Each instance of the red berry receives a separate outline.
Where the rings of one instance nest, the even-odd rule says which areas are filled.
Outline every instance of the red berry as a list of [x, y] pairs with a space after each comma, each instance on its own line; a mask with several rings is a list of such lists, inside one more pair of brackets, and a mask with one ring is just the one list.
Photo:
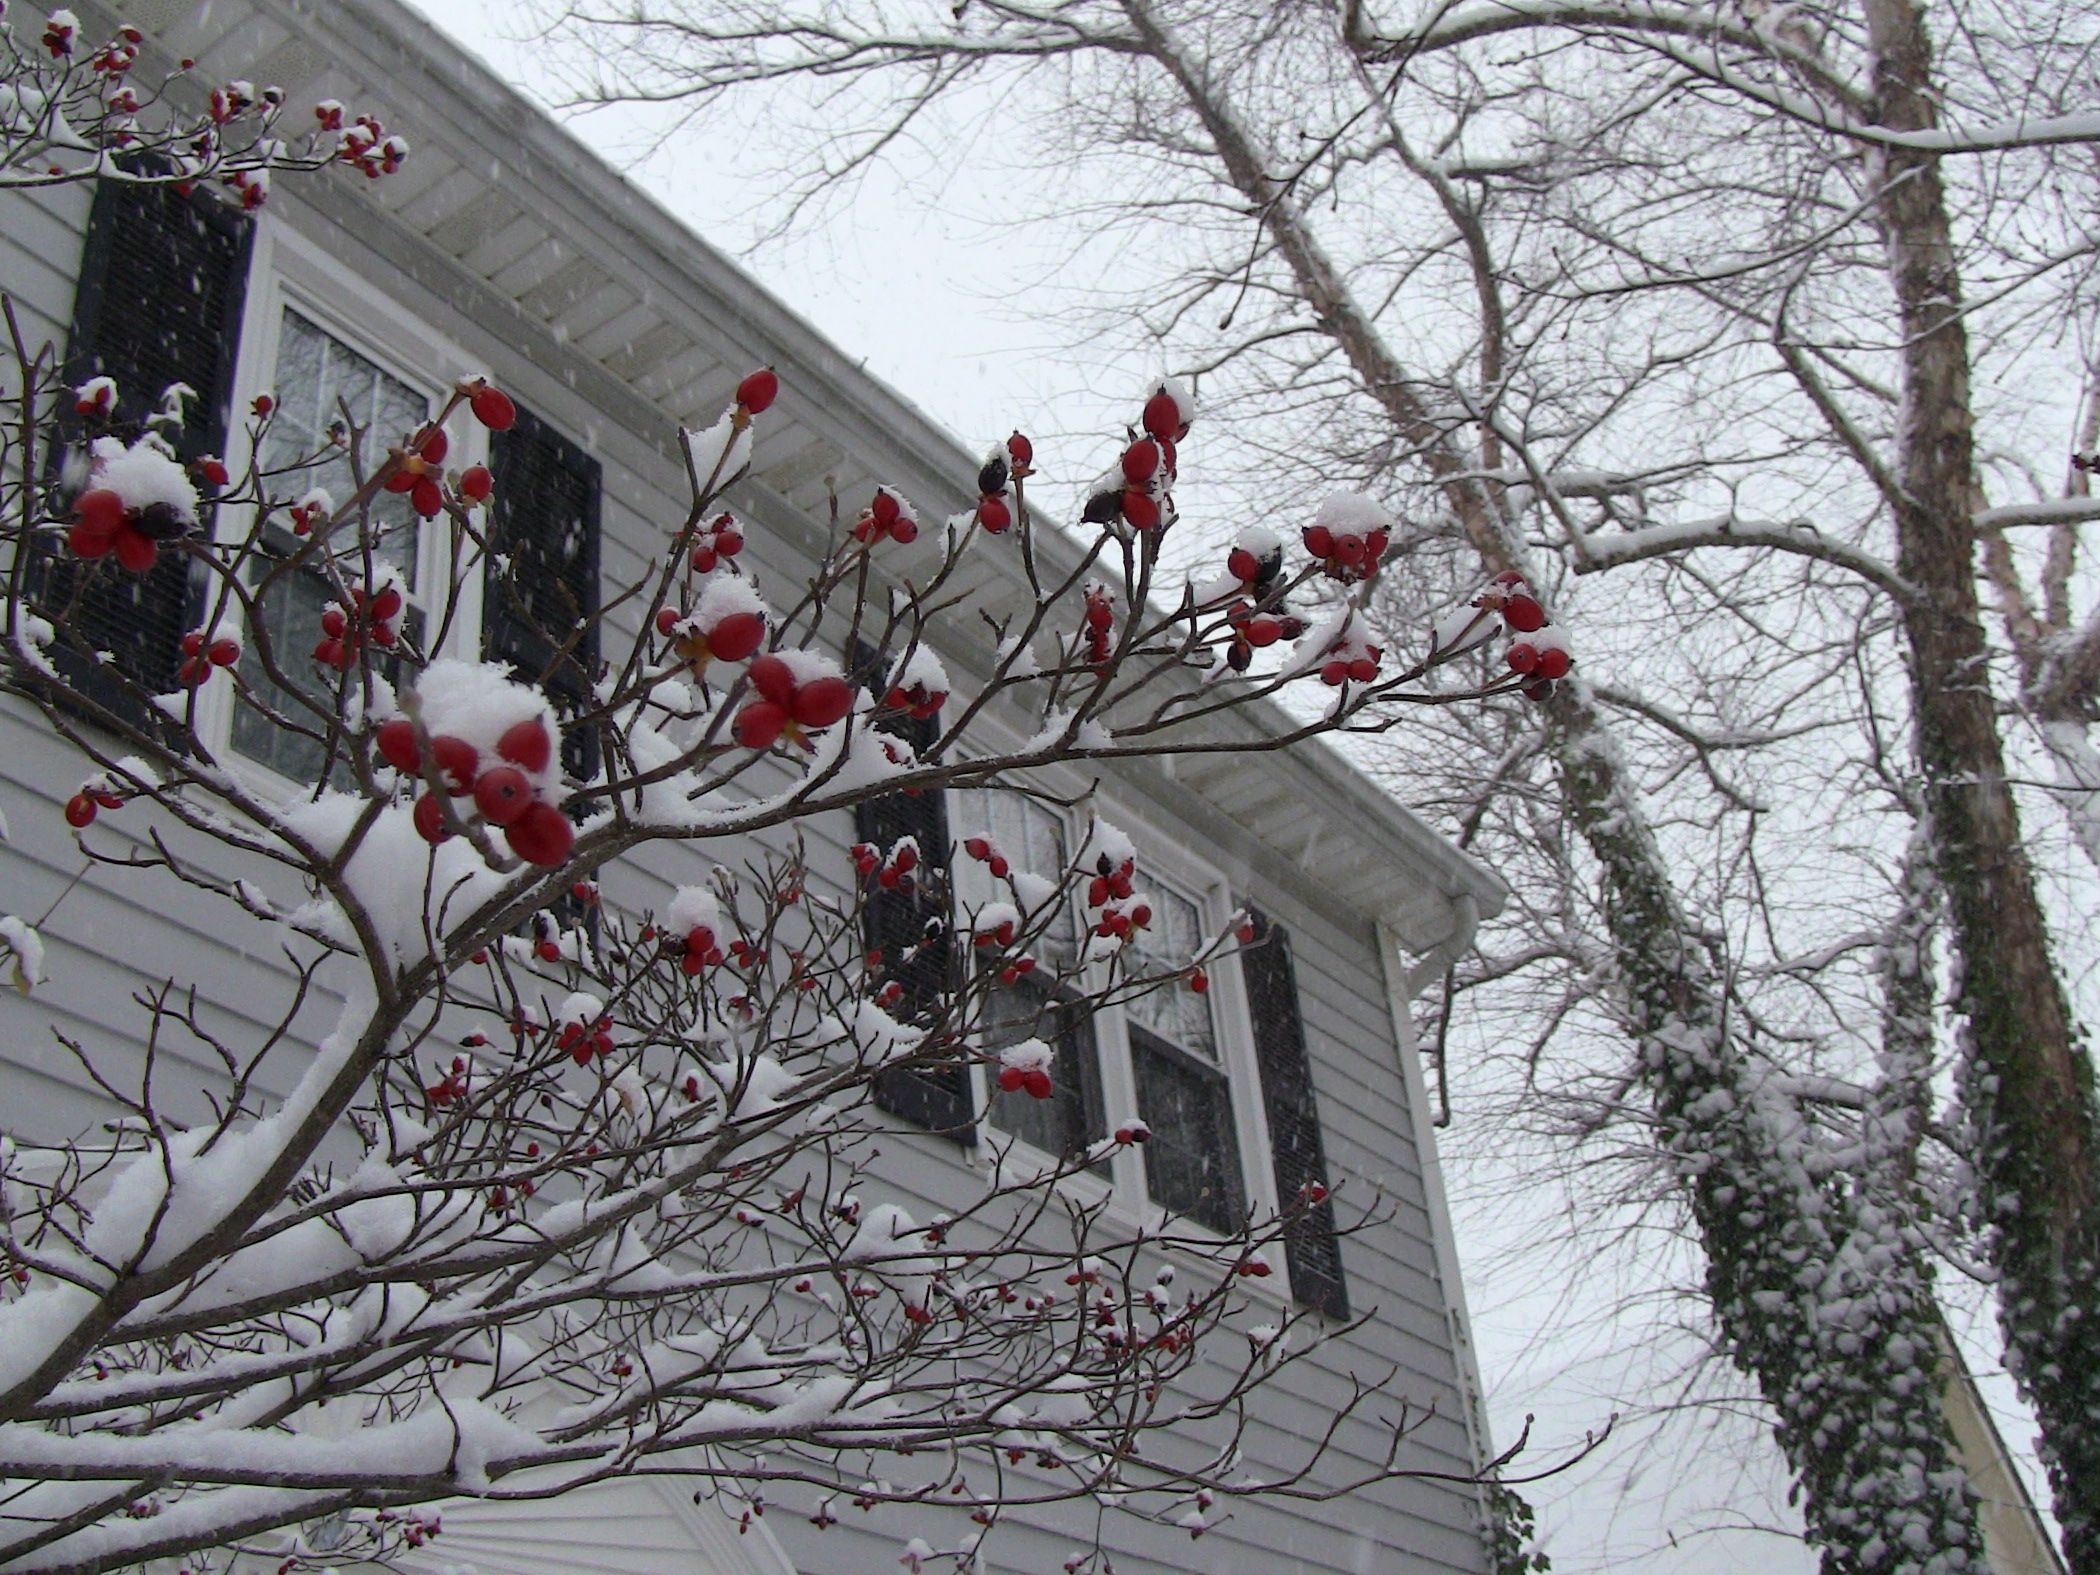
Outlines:
[[158, 543], [128, 525], [117, 532], [115, 540], [115, 552], [121, 567], [135, 573], [144, 573], [153, 569], [158, 560]]
[[1152, 437], [1167, 441], [1178, 441], [1184, 430], [1177, 401], [1162, 388], [1151, 396], [1144, 407], [1142, 415], [1142, 425]]
[[203, 650], [203, 635], [201, 631], [191, 631], [183, 635], [180, 646], [183, 656], [193, 658], [201, 655]]
[[770, 748], [779, 739], [789, 720], [787, 709], [775, 701], [761, 699], [750, 702], [740, 710], [733, 724], [733, 732], [737, 742], [744, 747], [759, 750]]
[[206, 651], [207, 658], [211, 664], [222, 667], [231, 667], [238, 662], [242, 653], [242, 647], [237, 640], [230, 638], [222, 638], [212, 642]]
[[435, 517], [442, 509], [442, 492], [437, 482], [428, 475], [416, 480], [410, 491], [411, 505], [419, 516], [426, 519]]
[[534, 801], [532, 787], [524, 773], [513, 766], [493, 767], [482, 773], [474, 783], [473, 795], [477, 808], [489, 822], [500, 827], [510, 826], [523, 817]]
[[445, 822], [444, 813], [441, 801], [436, 795], [426, 793], [416, 801], [412, 817], [416, 830], [428, 842], [435, 844], [445, 841], [451, 834]]
[[493, 475], [486, 466], [476, 465], [467, 469], [460, 478], [459, 487], [462, 496], [476, 503], [484, 501], [491, 495], [493, 488]]
[[543, 867], [555, 867], [566, 861], [575, 846], [575, 827], [555, 805], [534, 800], [516, 822], [505, 828], [506, 838], [513, 851], [526, 862]]
[[1127, 483], [1136, 487], [1148, 481], [1159, 471], [1161, 460], [1160, 445], [1149, 439], [1141, 439], [1127, 447], [1121, 458], [1122, 472]]
[[797, 687], [793, 672], [786, 661], [776, 655], [768, 654], [752, 662], [748, 674], [752, 688], [764, 699], [785, 710], [792, 704]]
[[1348, 676], [1357, 682], [1366, 683], [1374, 681], [1378, 675], [1379, 663], [1376, 655], [1357, 657], [1348, 664]]
[[1032, 465], [1033, 453], [1031, 441], [1016, 430], [1010, 435], [1006, 445], [1009, 456], [1014, 464], [1024, 466]]
[[1198, 994], [1207, 993], [1210, 982], [1206, 971], [1199, 967], [1192, 972], [1189, 982], [1191, 990]]
[[1147, 493], [1141, 490], [1131, 489], [1123, 494], [1121, 505], [1122, 518], [1138, 530], [1150, 530], [1158, 527], [1161, 520], [1161, 513], [1157, 502]]
[[739, 384], [735, 396], [736, 403], [752, 414], [762, 413], [776, 400], [779, 390], [779, 378], [769, 367], [748, 374]]
[[1542, 605], [1530, 595], [1522, 593], [1508, 597], [1503, 608], [1504, 619], [1512, 629], [1522, 632], [1533, 632], [1544, 626], [1546, 618]]
[[1227, 571], [1242, 582], [1252, 583], [1258, 578], [1261, 563], [1254, 553], [1244, 548], [1234, 548], [1228, 555]]
[[514, 724], [501, 735], [496, 746], [497, 754], [526, 772], [536, 774], [546, 770], [552, 759], [552, 741], [544, 722], [537, 718], [528, 718]]
[[1512, 644], [1507, 653], [1507, 663], [1512, 670], [1521, 674], [1530, 674], [1539, 667], [1540, 653], [1537, 648], [1528, 642], [1519, 641]]
[[682, 615], [676, 608], [666, 607], [659, 610], [655, 617], [655, 626], [660, 636], [669, 636], [682, 620]]
[[432, 738], [430, 748], [440, 779], [453, 795], [463, 795], [471, 791], [478, 772], [479, 760], [478, 753], [471, 744], [454, 736], [444, 735]]
[[902, 516], [888, 527], [891, 539], [902, 545], [907, 545], [916, 540], [919, 530], [918, 522], [907, 516]]
[[375, 734], [375, 746], [382, 757], [397, 769], [409, 773], [420, 772], [421, 752], [417, 742], [413, 724], [406, 719], [396, 718], [381, 724]]
[[1323, 663], [1319, 671], [1322, 682], [1330, 686], [1341, 686], [1348, 678], [1348, 663], [1338, 660], [1333, 660]]
[[441, 465], [449, 450], [449, 438], [444, 428], [427, 428], [413, 443], [416, 451], [426, 463], [432, 466]]
[[842, 719], [852, 710], [853, 688], [844, 678], [832, 676], [815, 679], [796, 690], [791, 706], [791, 713], [798, 724], [807, 728], [829, 727]]
[[1540, 678], [1552, 680], [1564, 677], [1572, 665], [1569, 653], [1563, 649], [1553, 647], [1538, 652], [1536, 671]]
[[765, 624], [762, 615], [753, 611], [738, 611], [725, 615], [709, 633], [707, 639], [709, 650], [714, 657], [729, 661], [740, 661], [752, 655], [764, 640]]
[[66, 804], [64, 814], [68, 824], [77, 829], [86, 827], [95, 819], [98, 811], [96, 802], [86, 792], [74, 794]]
[[1023, 1087], [1030, 1096], [1037, 1099], [1049, 1099], [1054, 1092], [1052, 1081], [1048, 1073], [1039, 1069], [1031, 1069], [1024, 1074]]
[[1302, 540], [1307, 550], [1315, 557], [1323, 561], [1335, 556], [1335, 539], [1331, 530], [1321, 524], [1306, 527], [1302, 534]]
[[1003, 1092], [1018, 1092], [1023, 1086], [1027, 1075], [1020, 1067], [1006, 1066], [999, 1072], [997, 1082]]
[[514, 425], [517, 417], [517, 407], [509, 396], [496, 388], [483, 384], [476, 388], [470, 397], [470, 407], [476, 419], [492, 431], [507, 431]]
[[985, 497], [980, 503], [976, 514], [977, 521], [987, 532], [995, 534], [1002, 533], [1011, 527], [1012, 521], [1011, 510], [1003, 499], [998, 497]]

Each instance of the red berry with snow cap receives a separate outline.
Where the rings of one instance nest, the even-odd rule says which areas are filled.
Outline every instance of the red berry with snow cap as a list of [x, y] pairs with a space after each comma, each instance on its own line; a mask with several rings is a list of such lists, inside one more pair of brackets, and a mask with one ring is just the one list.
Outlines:
[[1146, 401], [1141, 418], [1143, 427], [1154, 439], [1177, 443], [1187, 430], [1187, 424], [1183, 421], [1179, 403], [1163, 385]]

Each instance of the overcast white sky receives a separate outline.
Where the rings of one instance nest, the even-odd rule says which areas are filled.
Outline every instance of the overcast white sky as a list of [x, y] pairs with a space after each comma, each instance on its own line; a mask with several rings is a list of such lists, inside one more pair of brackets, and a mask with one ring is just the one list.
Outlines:
[[[1133, 391], [1158, 369], [1131, 359], [1105, 362], [1096, 343], [1075, 350], [1069, 326], [1036, 310], [1058, 298], [1056, 237], [989, 225], [1005, 197], [923, 157], [905, 190], [888, 171], [872, 174], [852, 204], [811, 233], [766, 248], [753, 267], [764, 283], [835, 342], [973, 447], [1022, 425], [1041, 441], [1070, 435], [1094, 445], [1126, 414]], [[1654, 1305], [1655, 1266], [1579, 1250], [1562, 1258], [1591, 1257], [1586, 1278], [1547, 1270], [1526, 1239], [1577, 1236], [1595, 1220], [1558, 1220], [1533, 1212], [1528, 1233], [1507, 1229], [1522, 1178], [1459, 1163], [1452, 1178], [1471, 1307], [1498, 1440], [1508, 1442], [1535, 1412], [1534, 1441], [1549, 1450], [1578, 1440], [1617, 1409], [1672, 1408], [1697, 1346], [1698, 1309]], [[1784, 1474], [1759, 1418], [1702, 1408], [1654, 1438], [1603, 1452], [1577, 1473], [1525, 1490], [1540, 1507], [1544, 1544], [1559, 1572], [1610, 1570], [1616, 1575], [1812, 1575], [1817, 1562], [1782, 1530], [1799, 1523], [1785, 1505]], [[651, 125], [639, 114], [616, 110], [571, 119], [572, 130], [723, 251], [745, 257], [758, 233], [755, 216], [770, 197], [716, 147], [676, 140], [647, 156]], [[410, 0], [507, 79], [544, 100], [551, 90], [542, 59], [513, 36], [527, 25], [516, 9], [479, 0]], [[1629, 1359], [1621, 1307], [1626, 1297], [1644, 1299], [1630, 1316], [1687, 1326], [1676, 1338], [1651, 1338]], [[1560, 1194], [1539, 1188], [1539, 1210], [1552, 1210]]]

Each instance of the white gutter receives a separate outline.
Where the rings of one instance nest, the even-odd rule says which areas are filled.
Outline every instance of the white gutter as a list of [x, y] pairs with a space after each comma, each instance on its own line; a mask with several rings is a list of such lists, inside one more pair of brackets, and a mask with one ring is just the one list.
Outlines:
[[[1451, 1217], [1445, 1192], [1434, 1127], [1410, 1007], [1422, 988], [1442, 975], [1471, 945], [1479, 919], [1479, 905], [1470, 893], [1447, 898], [1454, 922], [1444, 938], [1409, 967], [1404, 961], [1404, 950], [1393, 928], [1381, 920], [1378, 926], [1380, 952], [1399, 1065], [1420, 1165], [1438, 1283], [1457, 1372], [1463, 1418], [1476, 1473], [1494, 1457]], [[1484, 1527], [1488, 1518], [1485, 1485], [1476, 1483], [1475, 1492]]]

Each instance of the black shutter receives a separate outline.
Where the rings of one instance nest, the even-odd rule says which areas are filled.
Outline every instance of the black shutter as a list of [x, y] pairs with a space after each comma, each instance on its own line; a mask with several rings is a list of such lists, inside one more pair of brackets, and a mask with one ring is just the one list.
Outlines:
[[[140, 436], [172, 383], [194, 389], [182, 428], [157, 427], [183, 461], [224, 452], [252, 225], [244, 215], [206, 196], [181, 197], [172, 186], [103, 182], [90, 210], [65, 372], [72, 386], [105, 374], [116, 381], [119, 401], [111, 434], [129, 442]], [[177, 690], [180, 639], [201, 611], [201, 586], [193, 587], [188, 557], [167, 551], [145, 576], [122, 571], [111, 558], [86, 566], [54, 553], [42, 565], [40, 596], [62, 630], [54, 651], [56, 663], [83, 697], [138, 725], [160, 727], [160, 714], [126, 691], [126, 679], [149, 695]], [[108, 651], [113, 659], [105, 668], [85, 651]], [[68, 408], [65, 421], [70, 441], [81, 440]]]
[[[1327, 1187], [1327, 1169], [1287, 931], [1250, 908], [1258, 941], [1239, 956], [1248, 997], [1279, 1202], [1287, 1211], [1295, 1206], [1309, 1186]], [[1292, 1294], [1297, 1301], [1333, 1318], [1347, 1318], [1349, 1307], [1331, 1203], [1324, 1198], [1285, 1233], [1285, 1249]]]
[[[884, 977], [901, 983], [904, 997], [893, 1015], [921, 1026], [939, 1020], [953, 996], [958, 963], [949, 890], [950, 845], [944, 797], [940, 791], [899, 792], [855, 805], [856, 838], [886, 850], [902, 837], [915, 837], [921, 857], [911, 892], [871, 886], [863, 910], [863, 935], [867, 950], [882, 952]], [[977, 1141], [968, 1069], [959, 1061], [937, 1066], [878, 1073], [872, 1092], [878, 1108], [968, 1145]], [[899, 717], [885, 722], [883, 727], [922, 751], [939, 737], [938, 722]], [[853, 677], [866, 688], [880, 684], [885, 663], [880, 654], [862, 641], [854, 650]]]
[[[491, 557], [484, 585], [483, 642], [488, 659], [509, 664], [522, 678], [543, 688], [565, 722], [590, 708], [597, 668], [602, 470], [593, 457], [522, 406], [512, 429], [492, 434], [490, 466], [496, 480], [491, 512]], [[577, 780], [590, 780], [599, 768], [599, 741], [596, 728], [570, 727], [564, 729], [563, 766]]]

